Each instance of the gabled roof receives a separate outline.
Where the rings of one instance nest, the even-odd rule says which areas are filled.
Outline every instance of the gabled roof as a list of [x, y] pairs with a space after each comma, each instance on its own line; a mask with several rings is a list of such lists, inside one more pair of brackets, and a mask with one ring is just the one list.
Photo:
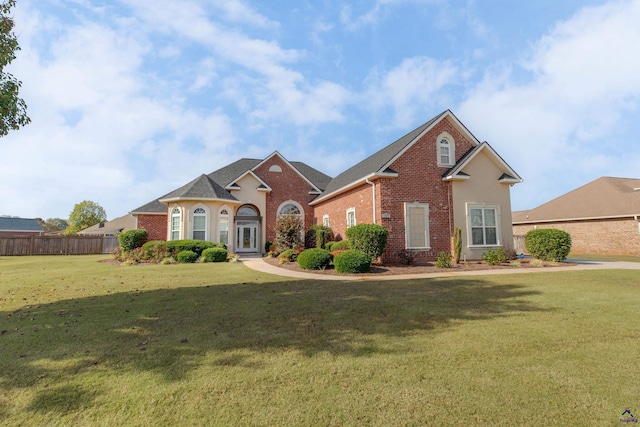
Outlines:
[[607, 177], [601, 177], [557, 198], [528, 211], [519, 212], [513, 218], [514, 224], [576, 220], [616, 218], [631, 217], [636, 216], [640, 219], [640, 179]]
[[165, 197], [165, 195], [135, 209], [130, 212], [132, 214], [167, 214], [167, 206], [160, 202], [159, 200]]
[[29, 231], [42, 232], [43, 230], [39, 223], [38, 223], [36, 219], [19, 218], [9, 217], [0, 217], [0, 231]]
[[169, 193], [160, 199], [160, 202], [167, 202], [186, 199], [193, 200], [221, 200], [238, 202], [238, 200], [220, 185], [208, 176], [203, 174], [185, 185]]
[[466, 173], [462, 171], [480, 152], [484, 152], [491, 157], [494, 162], [499, 166], [503, 173], [498, 180], [499, 182], [512, 184], [513, 183], [519, 183], [523, 181], [521, 177], [507, 164], [489, 144], [486, 141], [468, 151], [453, 167], [443, 174], [443, 180], [464, 180], [472, 178]]
[[258, 159], [253, 159], [243, 158], [207, 175], [222, 187], [227, 187], [248, 171], [252, 169], [262, 161]]
[[[131, 230], [136, 228], [137, 224], [136, 218], [130, 213], [112, 220], [97, 224], [78, 232], [79, 235], [115, 235], [121, 232]], [[166, 205], [165, 210], [166, 212]]]
[[246, 176], [251, 176], [260, 184], [255, 188], [259, 191], [268, 191], [268, 192], [272, 191], [271, 187], [269, 186], [252, 171], [248, 170], [242, 174], [224, 188], [227, 190], [231, 190], [235, 189], [240, 190], [242, 187], [237, 182]]
[[465, 127], [450, 110], [446, 110], [404, 136], [340, 174], [328, 183], [323, 194], [311, 203], [312, 205], [329, 198], [365, 181], [367, 178], [371, 178], [377, 176], [392, 176], [397, 173], [389, 168], [392, 163], [438, 123], [448, 117], [452, 121], [474, 146], [481, 144]]
[[256, 169], [260, 166], [265, 163], [273, 157], [278, 157], [299, 175], [304, 180], [312, 187], [310, 193], [320, 194], [322, 190], [331, 179], [330, 177], [315, 169], [301, 162], [290, 162], [286, 159], [277, 151], [275, 151], [270, 155], [253, 167], [252, 170]]

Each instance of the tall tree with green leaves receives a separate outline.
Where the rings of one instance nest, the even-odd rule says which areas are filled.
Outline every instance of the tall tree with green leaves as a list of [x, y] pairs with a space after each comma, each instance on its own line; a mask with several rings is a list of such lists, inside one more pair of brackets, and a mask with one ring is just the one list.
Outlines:
[[80, 231], [91, 226], [107, 220], [107, 216], [105, 210], [98, 204], [92, 201], [84, 201], [75, 205], [69, 217], [68, 224], [64, 234], [69, 235], [77, 234]]
[[3, 0], [0, 4], [0, 136], [6, 136], [10, 130], [18, 130], [21, 126], [25, 126], [31, 121], [27, 114], [27, 107], [25, 101], [18, 96], [22, 83], [11, 74], [4, 71], [5, 67], [9, 65], [16, 57], [16, 51], [20, 50], [16, 36], [13, 31], [14, 23], [13, 18], [10, 14], [11, 8], [15, 6], [17, 0]]

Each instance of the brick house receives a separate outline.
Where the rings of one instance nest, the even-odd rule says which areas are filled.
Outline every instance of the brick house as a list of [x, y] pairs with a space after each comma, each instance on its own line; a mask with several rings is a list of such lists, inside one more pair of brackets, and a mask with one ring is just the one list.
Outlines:
[[572, 253], [626, 255], [640, 255], [640, 179], [605, 177], [601, 177], [557, 198], [528, 211], [518, 211], [513, 213], [513, 235], [522, 236], [532, 229], [541, 228], [552, 228], [564, 230], [572, 236]]
[[171, 239], [194, 238], [225, 242], [233, 252], [261, 252], [265, 242], [275, 240], [273, 226], [279, 213], [289, 212], [301, 215], [306, 228], [315, 224], [329, 225], [338, 239], [345, 238], [346, 227], [362, 223], [380, 224], [390, 230], [387, 248], [382, 257], [383, 262], [400, 261], [409, 255], [417, 261], [432, 260], [442, 251], [450, 252], [454, 226], [462, 229], [464, 258], [477, 260], [487, 248], [511, 247], [513, 242], [510, 200], [510, 186], [523, 180], [487, 143], [478, 141], [455, 116], [451, 111], [447, 110], [376, 153], [333, 178], [301, 162], [290, 162], [277, 152], [264, 159], [241, 159], [208, 175], [202, 175], [184, 186], [132, 211], [139, 227], [148, 230], [150, 239]]
[[7, 217], [0, 217], [0, 238], [9, 237], [39, 236], [43, 234], [43, 230], [42, 228], [36, 219]]

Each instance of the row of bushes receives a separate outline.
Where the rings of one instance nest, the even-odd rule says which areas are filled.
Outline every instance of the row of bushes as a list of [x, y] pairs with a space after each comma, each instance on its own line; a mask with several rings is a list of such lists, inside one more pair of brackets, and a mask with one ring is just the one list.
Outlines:
[[279, 255], [280, 262], [292, 262], [295, 260], [302, 269], [317, 270], [323, 270], [333, 263], [336, 272], [343, 274], [348, 273], [362, 273], [369, 272], [372, 260], [367, 254], [359, 250], [355, 249], [338, 250], [332, 253], [326, 249], [316, 248], [311, 248], [299, 252], [292, 250], [286, 251]]

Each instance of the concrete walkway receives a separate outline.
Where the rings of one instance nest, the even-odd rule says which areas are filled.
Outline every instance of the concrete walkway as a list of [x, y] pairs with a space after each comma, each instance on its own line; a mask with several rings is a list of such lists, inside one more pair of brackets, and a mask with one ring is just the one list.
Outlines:
[[249, 268], [265, 273], [282, 276], [291, 277], [302, 279], [346, 281], [358, 281], [375, 280], [380, 281], [408, 279], [486, 275], [531, 273], [588, 270], [609, 269], [631, 269], [640, 270], [640, 263], [628, 262], [613, 262], [585, 261], [574, 259], [567, 259], [567, 262], [578, 264], [573, 266], [546, 268], [522, 268], [466, 271], [462, 272], [454, 272], [444, 269], [440, 272], [432, 273], [409, 274], [399, 275], [369, 275], [365, 274], [355, 275], [328, 275], [294, 271], [272, 265], [266, 262], [260, 257], [241, 257], [239, 261]]

